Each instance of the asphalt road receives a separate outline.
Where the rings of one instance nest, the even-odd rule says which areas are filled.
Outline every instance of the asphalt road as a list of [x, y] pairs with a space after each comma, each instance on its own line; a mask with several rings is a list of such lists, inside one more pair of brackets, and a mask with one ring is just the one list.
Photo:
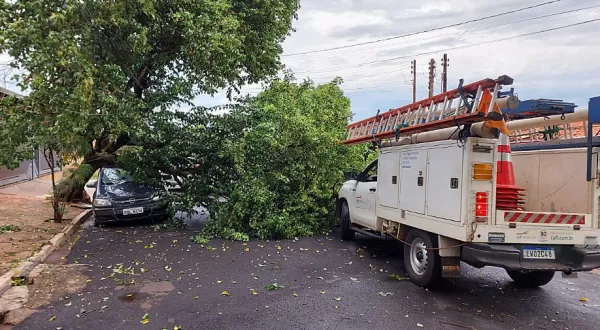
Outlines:
[[[550, 284], [541, 289], [521, 290], [516, 288], [502, 270], [464, 267], [462, 279], [446, 281], [439, 291], [423, 290], [404, 278], [400, 247], [394, 242], [376, 241], [364, 238], [351, 242], [341, 241], [337, 232], [327, 236], [279, 241], [251, 241], [246, 244], [216, 239], [203, 246], [190, 242], [193, 231], [175, 232], [153, 229], [147, 226], [99, 228], [91, 227], [88, 221], [67, 259], [69, 263], [86, 264], [90, 281], [80, 293], [60, 298], [21, 323], [16, 329], [174, 329], [177, 325], [184, 329], [469, 329], [600, 329], [600, 275], [581, 273], [578, 279], [563, 279], [558, 274]], [[268, 291], [264, 287], [278, 282], [279, 289]], [[400, 279], [390, 278], [389, 274], [398, 274]], [[580, 301], [581, 296], [590, 299], [585, 303]], [[147, 312], [147, 322], [142, 320]]]

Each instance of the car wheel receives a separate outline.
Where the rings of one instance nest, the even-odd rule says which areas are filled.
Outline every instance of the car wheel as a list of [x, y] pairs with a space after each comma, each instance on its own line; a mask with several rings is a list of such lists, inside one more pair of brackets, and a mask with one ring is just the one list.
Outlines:
[[340, 217], [341, 223], [341, 235], [343, 240], [353, 240], [355, 237], [355, 232], [350, 229], [351, 224], [348, 204], [344, 201], [341, 206], [341, 213]]
[[526, 272], [518, 271], [507, 271], [510, 278], [514, 281], [516, 285], [525, 288], [536, 288], [548, 284], [554, 277], [556, 271], [537, 270], [533, 271]]
[[437, 243], [432, 235], [420, 230], [412, 229], [407, 233], [406, 242], [411, 245], [404, 245], [404, 262], [406, 270], [412, 282], [422, 287], [431, 287], [438, 283], [441, 278], [441, 261], [438, 250], [429, 250], [437, 247]]

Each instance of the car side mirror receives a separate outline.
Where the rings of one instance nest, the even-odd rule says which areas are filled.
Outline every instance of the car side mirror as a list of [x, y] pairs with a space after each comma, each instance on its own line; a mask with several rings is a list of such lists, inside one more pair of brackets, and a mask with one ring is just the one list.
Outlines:
[[87, 182], [85, 186], [87, 188], [96, 188], [97, 182], [97, 180], [91, 180]]

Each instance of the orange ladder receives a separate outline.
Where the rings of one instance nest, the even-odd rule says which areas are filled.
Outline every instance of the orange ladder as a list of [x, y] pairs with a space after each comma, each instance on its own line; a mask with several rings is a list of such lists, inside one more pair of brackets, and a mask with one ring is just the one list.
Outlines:
[[[349, 145], [372, 141], [378, 141], [395, 137], [474, 123], [489, 120], [501, 120], [501, 118], [490, 118], [502, 115], [492, 111], [501, 85], [512, 85], [513, 79], [504, 75], [496, 79], [485, 79], [462, 86], [462, 78], [458, 88], [446, 92], [399, 108], [393, 109], [381, 114], [351, 124], [346, 127], [347, 131], [346, 139], [342, 143]], [[456, 108], [452, 108], [452, 103], [458, 101]]]

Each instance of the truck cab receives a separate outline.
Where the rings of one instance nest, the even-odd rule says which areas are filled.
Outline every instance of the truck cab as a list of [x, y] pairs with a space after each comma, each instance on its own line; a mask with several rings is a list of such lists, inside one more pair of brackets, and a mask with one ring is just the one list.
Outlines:
[[[352, 222], [365, 228], [369, 228], [375, 230], [377, 226], [376, 206], [377, 200], [377, 181], [378, 161], [374, 160], [360, 173], [355, 176], [355, 178], [344, 183], [340, 190], [340, 196], [343, 195], [351, 214]], [[352, 236], [355, 233], [352, 231], [346, 231], [346, 237]]]

